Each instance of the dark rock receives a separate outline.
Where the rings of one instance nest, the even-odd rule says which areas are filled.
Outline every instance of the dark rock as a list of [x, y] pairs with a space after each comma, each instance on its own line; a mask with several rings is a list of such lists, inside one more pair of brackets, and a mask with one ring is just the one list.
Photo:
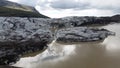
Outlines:
[[35, 52], [36, 51], [43, 50], [47, 45], [48, 44], [51, 42], [52, 42], [53, 39], [51, 31], [49, 30], [49, 26], [44, 23], [44, 24], [40, 22], [37, 22], [40, 20], [29, 18], [31, 19], [27, 18], [18, 18], [20, 17], [16, 18], [12, 17], [8, 18], [7, 16], [7, 18], [1, 17], [0, 20], [0, 65], [11, 64], [16, 63], [14, 62], [18, 61], [22, 54], [23, 55], [29, 53]]
[[82, 17], [77, 16], [67, 17], [56, 19], [50, 19], [50, 25], [55, 28], [59, 28], [57, 29], [62, 28], [75, 27], [85, 26], [89, 25], [87, 26], [93, 25], [91, 26], [96, 25], [105, 25], [113, 23], [119, 23], [120, 21], [120, 15], [113, 15], [115, 16], [107, 17], [92, 17], [88, 16]]
[[120, 15], [115, 15], [111, 17], [111, 20], [115, 22], [120, 22]]
[[58, 30], [57, 34], [56, 35], [57, 42], [70, 42], [68, 43], [73, 42], [84, 42], [97, 41], [102, 40], [109, 36], [110, 35], [114, 35], [116, 34], [105, 29], [97, 29], [93, 28], [81, 27], [73, 27], [75, 28], [70, 28], [62, 29]]
[[2, 66], [1, 64], [0, 68], [19, 68], [21, 67], [17, 67], [9, 66]]

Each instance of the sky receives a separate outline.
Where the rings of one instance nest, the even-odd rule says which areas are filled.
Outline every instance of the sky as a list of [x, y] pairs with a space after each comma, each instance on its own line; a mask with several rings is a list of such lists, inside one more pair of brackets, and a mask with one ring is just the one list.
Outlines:
[[116, 14], [120, 14], [120, 0], [8, 0], [11, 1], [27, 5], [32, 6], [34, 6], [40, 13], [50, 17], [53, 18], [57, 18], [69, 16], [111, 16]]

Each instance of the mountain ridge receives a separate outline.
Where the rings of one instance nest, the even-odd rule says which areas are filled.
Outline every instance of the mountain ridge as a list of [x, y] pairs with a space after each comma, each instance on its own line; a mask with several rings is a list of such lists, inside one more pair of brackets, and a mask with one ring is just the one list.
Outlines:
[[49, 18], [46, 16], [41, 14], [33, 7], [21, 4], [20, 4], [13, 2], [5, 0], [1, 0], [0, 3], [0, 10], [1, 8], [0, 12], [0, 16], [7, 17], [36, 17], [45, 18]]

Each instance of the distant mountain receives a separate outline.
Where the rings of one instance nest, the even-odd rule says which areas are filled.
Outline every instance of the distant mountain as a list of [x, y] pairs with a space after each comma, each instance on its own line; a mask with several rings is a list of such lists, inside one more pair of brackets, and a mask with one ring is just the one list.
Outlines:
[[5, 0], [0, 0], [0, 16], [5, 17], [36, 17], [45, 18], [49, 18], [46, 16], [41, 14], [33, 7], [20, 4], [12, 2]]

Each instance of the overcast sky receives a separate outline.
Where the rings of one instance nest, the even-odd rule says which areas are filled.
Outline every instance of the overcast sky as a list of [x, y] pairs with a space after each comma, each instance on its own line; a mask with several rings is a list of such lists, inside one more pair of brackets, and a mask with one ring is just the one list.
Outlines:
[[9, 0], [11, 1], [20, 3], [28, 5], [33, 6], [41, 13], [50, 17], [55, 18], [63, 17], [68, 16], [109, 16], [113, 15], [118, 14], [120, 13], [120, 0]]

